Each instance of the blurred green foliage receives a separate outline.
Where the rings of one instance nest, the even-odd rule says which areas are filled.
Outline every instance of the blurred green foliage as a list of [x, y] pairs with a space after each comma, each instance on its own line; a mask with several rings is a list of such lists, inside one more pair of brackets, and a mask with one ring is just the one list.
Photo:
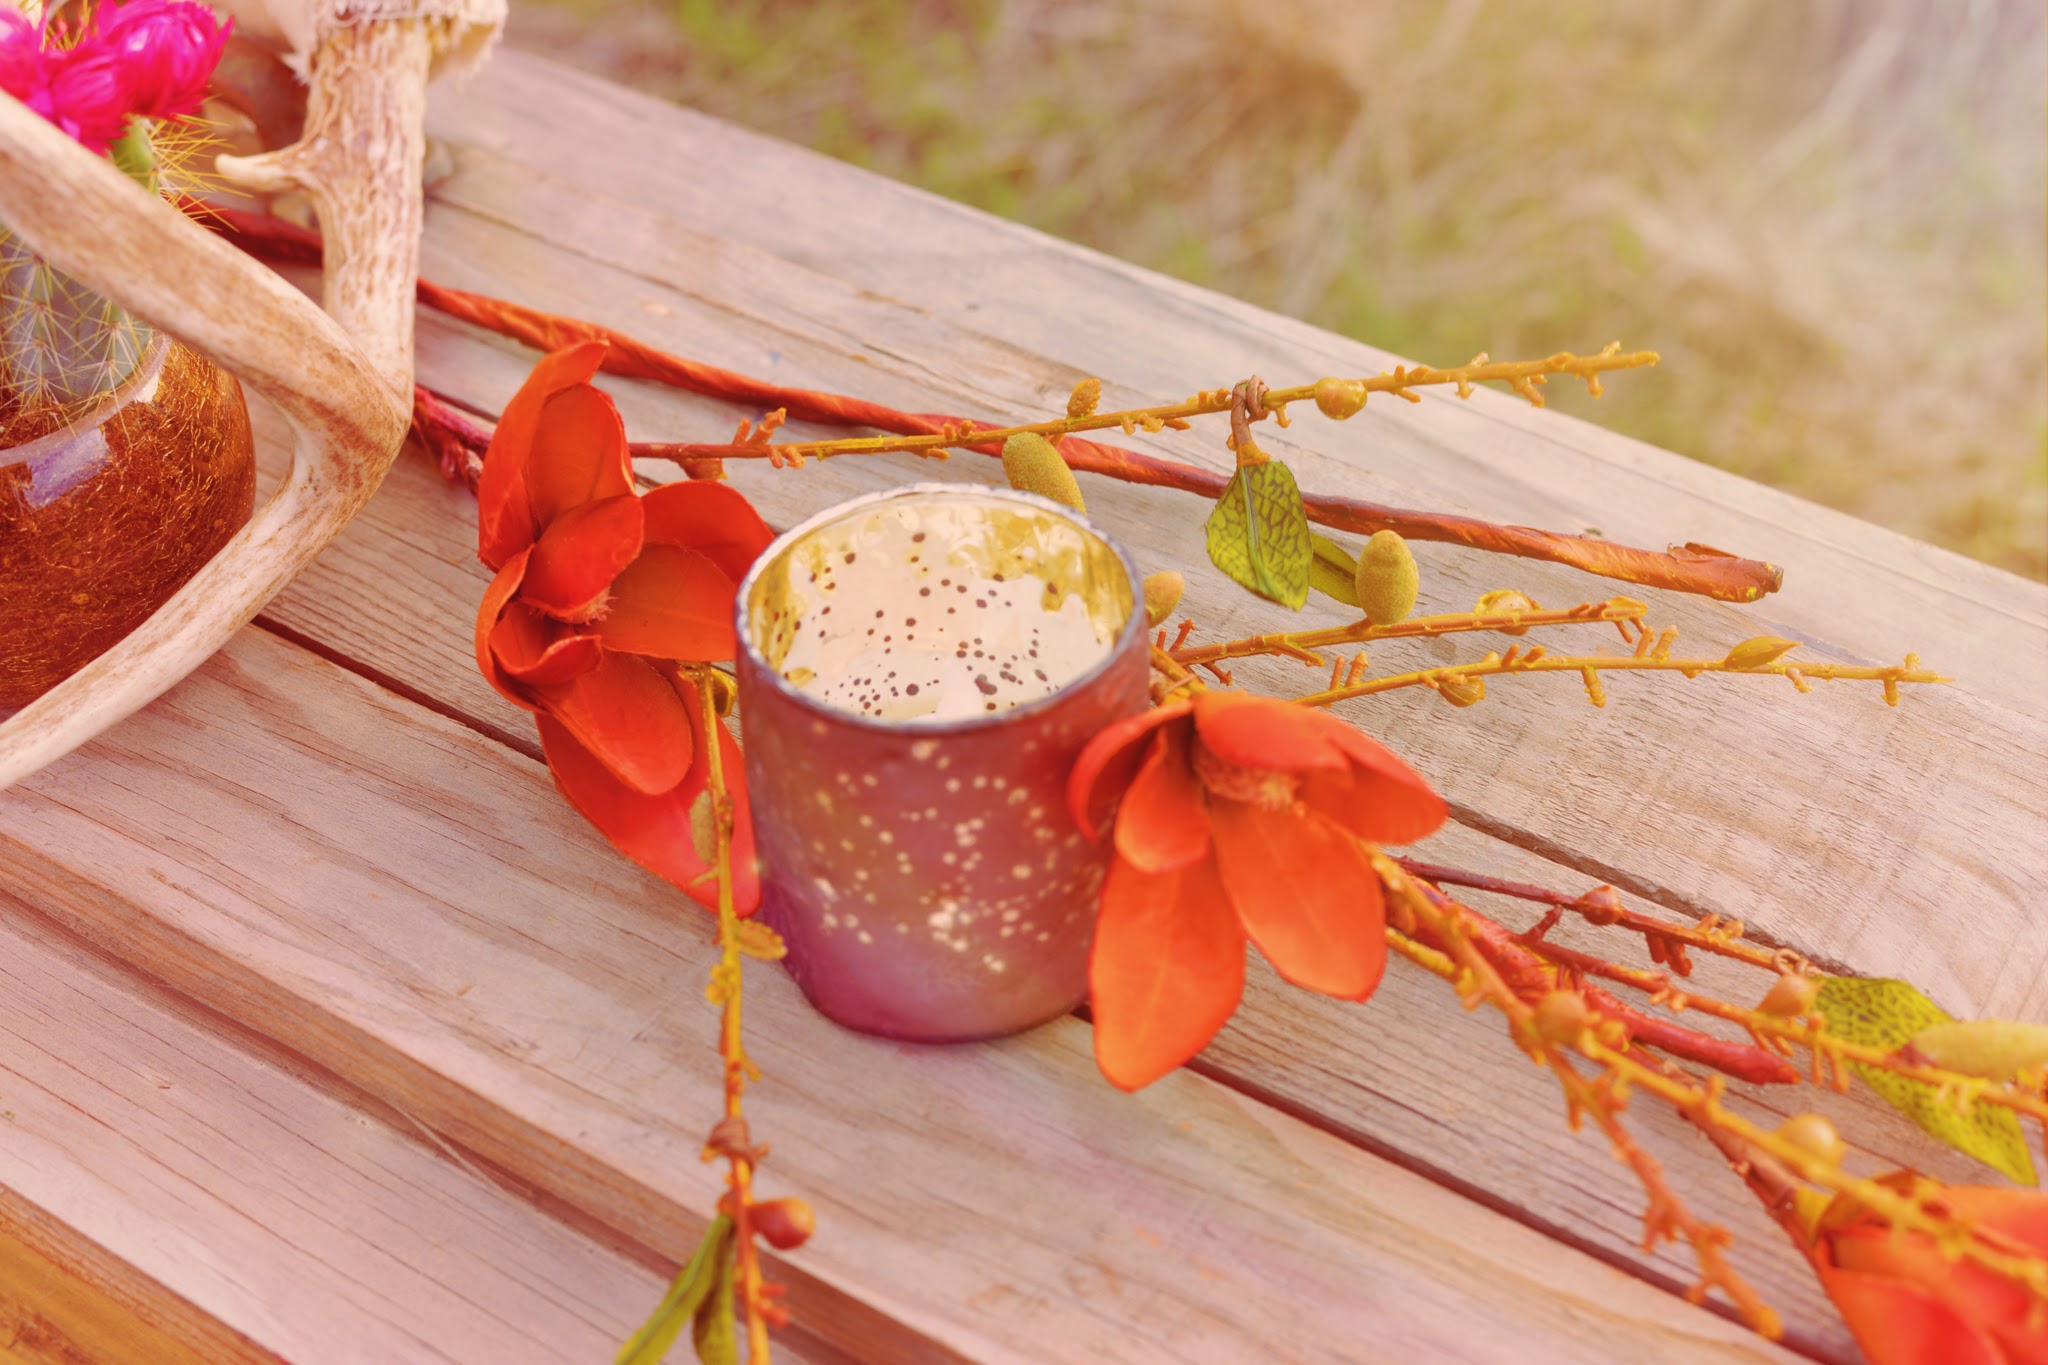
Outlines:
[[1933, 6], [1916, 0], [1725, 0], [1634, 6], [1607, 3], [1374, 5], [1351, 0], [862, 0], [861, 4], [785, 0], [537, 0], [515, 7], [513, 37], [657, 93], [991, 211], [1434, 364], [1624, 342], [1663, 351], [1665, 364], [1592, 402], [1558, 388], [1556, 404], [1631, 434], [2035, 577], [2048, 579], [2048, 124], [2048, 44], [2041, 5], [2019, 0]]

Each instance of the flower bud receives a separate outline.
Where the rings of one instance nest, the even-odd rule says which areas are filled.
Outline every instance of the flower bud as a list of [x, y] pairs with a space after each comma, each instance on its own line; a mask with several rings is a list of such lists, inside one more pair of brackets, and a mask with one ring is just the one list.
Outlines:
[[[1475, 613], [1488, 615], [1537, 611], [1541, 609], [1535, 601], [1520, 591], [1509, 589], [1488, 591], [1476, 602]], [[1517, 636], [1527, 634], [1529, 626], [1500, 627], [1500, 633]]]
[[1040, 434], [1021, 432], [1008, 438], [1004, 444], [1002, 460], [1008, 481], [1013, 488], [1033, 493], [1078, 511], [1085, 512], [1083, 498], [1071, 471], [1053, 444]]
[[1143, 599], [1148, 625], [1155, 626], [1162, 624], [1173, 612], [1184, 592], [1184, 577], [1178, 572], [1169, 570], [1148, 575], [1143, 581]]
[[1789, 1118], [1776, 1129], [1777, 1136], [1807, 1155], [1832, 1165], [1839, 1165], [1848, 1150], [1832, 1121], [1816, 1113], [1806, 1112]]
[[1344, 420], [1354, 415], [1367, 404], [1367, 391], [1362, 380], [1354, 379], [1342, 380], [1327, 377], [1318, 381], [1314, 389], [1316, 405], [1324, 415], [1334, 420]]
[[1598, 926], [1610, 926], [1619, 922], [1625, 914], [1625, 907], [1614, 886], [1604, 884], [1594, 888], [1578, 898], [1574, 903], [1574, 908], [1591, 924]]
[[1577, 1043], [1590, 1021], [1590, 1013], [1581, 992], [1559, 989], [1548, 992], [1537, 1005], [1534, 1012], [1534, 1024], [1537, 1032], [1545, 1041], [1564, 1046], [1571, 1046]]
[[1912, 1044], [1935, 1065], [1961, 1074], [2001, 1080], [2048, 1065], [2048, 1025], [2000, 1020], [1953, 1021], [1928, 1028], [1912, 1038]]
[[1070, 418], [1081, 419], [1093, 416], [1099, 403], [1102, 385], [1100, 379], [1091, 377], [1077, 383], [1068, 400], [1067, 413]]
[[795, 1197], [786, 1197], [750, 1205], [749, 1216], [752, 1230], [778, 1250], [793, 1250], [803, 1245], [815, 1232], [816, 1221], [814, 1212], [805, 1200]]
[[1759, 1013], [1787, 1019], [1803, 1017], [1811, 1012], [1819, 989], [1818, 982], [1800, 973], [1786, 973], [1781, 976], [1757, 1007]]
[[1445, 701], [1456, 707], [1469, 707], [1484, 699], [1486, 695], [1485, 683], [1481, 677], [1457, 674], [1449, 674], [1440, 678], [1436, 690]]
[[1391, 530], [1382, 530], [1371, 535], [1359, 556], [1354, 586], [1368, 622], [1377, 626], [1391, 625], [1404, 619], [1413, 611], [1419, 593], [1419, 573], [1413, 557], [1402, 537]]

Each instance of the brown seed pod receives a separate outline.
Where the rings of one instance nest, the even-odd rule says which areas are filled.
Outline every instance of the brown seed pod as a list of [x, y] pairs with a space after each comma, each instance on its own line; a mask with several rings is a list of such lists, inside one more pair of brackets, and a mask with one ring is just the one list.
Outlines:
[[749, 1209], [751, 1228], [777, 1250], [793, 1250], [803, 1245], [815, 1232], [816, 1220], [814, 1212], [808, 1202], [798, 1197], [786, 1197], [752, 1204]]
[[1625, 907], [1614, 886], [1604, 884], [1594, 888], [1578, 898], [1574, 903], [1574, 907], [1589, 923], [1599, 926], [1608, 926], [1619, 922], [1625, 914]]

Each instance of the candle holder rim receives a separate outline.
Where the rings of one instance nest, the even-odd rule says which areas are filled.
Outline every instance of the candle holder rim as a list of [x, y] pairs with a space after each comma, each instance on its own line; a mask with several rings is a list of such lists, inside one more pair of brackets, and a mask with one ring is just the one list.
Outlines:
[[[753, 562], [735, 594], [736, 662], [749, 662], [777, 695], [821, 719], [881, 734], [931, 736], [971, 733], [1016, 718], [1028, 717], [1065, 701], [1071, 694], [1098, 679], [1114, 665], [1133, 634], [1141, 635], [1149, 628], [1144, 611], [1141, 575], [1127, 549], [1081, 512], [1039, 495], [999, 485], [924, 481], [871, 492], [830, 506], [779, 534]], [[750, 598], [763, 572], [801, 537], [871, 506], [913, 496], [978, 497], [1019, 503], [1069, 522], [1107, 546], [1126, 575], [1131, 607], [1123, 625], [1097, 661], [1050, 693], [994, 714], [962, 717], [885, 720], [833, 706], [789, 682], [762, 654], [750, 634]]]
[[133, 371], [117, 385], [58, 428], [26, 442], [12, 446], [0, 445], [0, 468], [35, 460], [77, 439], [81, 433], [100, 425], [132, 400], [137, 393], [160, 375], [169, 353], [172, 338], [167, 332], [153, 328], [150, 343]]

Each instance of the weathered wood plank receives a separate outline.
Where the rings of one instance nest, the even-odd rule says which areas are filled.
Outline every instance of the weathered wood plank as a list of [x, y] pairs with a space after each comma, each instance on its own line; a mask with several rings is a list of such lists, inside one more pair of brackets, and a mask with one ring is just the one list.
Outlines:
[[[2027, 908], [2027, 889], [2048, 880], [2048, 727], [2032, 675], [2048, 642], [2034, 616], [2048, 591], [1551, 414], [1524, 413], [1498, 394], [1467, 406], [1436, 398], [1334, 427], [1306, 420], [1267, 446], [1288, 454], [1307, 485], [1569, 527], [1596, 523], [1618, 539], [1698, 536], [1789, 561], [1793, 587], [1752, 610], [1663, 598], [1656, 612], [1711, 656], [1753, 633], [1793, 634], [1823, 658], [1884, 659], [1913, 648], [1966, 681], [1884, 712], [1872, 689], [1832, 688], [1810, 697], [1760, 695], [1756, 680], [1618, 681], [1610, 710], [1593, 713], [1564, 678], [1497, 684], [1498, 703], [1447, 724], [1431, 697], [1401, 696], [1359, 708], [1365, 722], [1421, 761], [1463, 808], [1509, 838], [1631, 883], [1668, 904], [1737, 915], [1835, 961], [1913, 977], [1957, 1012], [2038, 1015], [2048, 1010], [2048, 938]], [[1196, 292], [710, 121], [682, 115], [661, 124], [676, 180], [627, 175], [625, 152], [570, 155], [534, 112], [546, 86], [548, 118], [625, 147], [664, 107], [518, 58], [434, 116], [459, 169], [441, 190], [443, 202], [519, 225], [499, 251], [436, 254], [446, 215], [430, 221], [429, 269], [613, 323], [693, 353], [803, 381], [857, 389], [909, 405], [956, 406], [964, 389], [988, 416], [1047, 410], [1078, 371], [1101, 373], [1115, 398], [1170, 398], [1254, 366], [1283, 378], [1384, 365], [1381, 353]], [[1607, 594], [1614, 586], [1556, 566], [1511, 565], [1425, 545], [1426, 606], [1457, 607], [1507, 580], [1550, 602]], [[1199, 507], [1166, 494], [1090, 487], [1099, 509], [1145, 559], [1190, 559]], [[1237, 634], [1272, 615], [1202, 572], [1187, 600], [1214, 634]], [[1951, 905], [1971, 905], [1972, 934], [1927, 933]], [[1178, 453], [1214, 463], [1221, 452], [1183, 436]], [[821, 276], [837, 277], [815, 310], [801, 306]], [[1435, 663], [1449, 646], [1387, 653]], [[550, 246], [581, 260], [546, 263]]]
[[[539, 765], [258, 631], [249, 633], [134, 723], [0, 798], [0, 870], [34, 902], [541, 1187], [670, 1255], [687, 1244], [714, 1196], [717, 1176], [696, 1154], [719, 1089], [698, 985], [713, 956], [703, 917], [674, 892], [611, 857], [556, 799]], [[806, 1320], [861, 1357], [960, 1352], [980, 1360], [1119, 1357], [1230, 1360], [1277, 1349], [1303, 1358], [1580, 1357], [1624, 1336], [1664, 1360], [1772, 1354], [1732, 1326], [1317, 1130], [1185, 1071], [1132, 1100], [1097, 1082], [1077, 1020], [989, 1047], [923, 1050], [848, 1035], [815, 1015], [779, 973], [760, 972], [749, 991], [754, 1053], [774, 1081], [756, 1093], [757, 1122], [780, 1139], [768, 1179], [817, 1203], [824, 1230], [784, 1268]]]
[[[59, 1243], [38, 1253], [54, 1280], [0, 1274], [0, 1300], [48, 1318], [92, 1360], [581, 1361], [606, 1358], [661, 1294], [662, 1276], [640, 1260], [564, 1227], [394, 1112], [372, 1113], [297, 1060], [223, 1035], [223, 1021], [143, 984], [14, 901], [0, 899], [0, 1143], [0, 1265], [11, 1265], [37, 1227]], [[145, 1326], [171, 1345], [143, 1350]]]
[[[1369, 1013], [1301, 996], [1256, 967], [1246, 1010], [1207, 1061], [1322, 1123], [1511, 1208], [1617, 1261], [1643, 1265], [1663, 1284], [1684, 1284], [1691, 1269], [1688, 1251], [1667, 1247], [1643, 1257], [1632, 1185], [1599, 1144], [1565, 1131], [1550, 1082], [1522, 1065], [1484, 1016], [1447, 1019], [1450, 1000], [1430, 979], [1397, 971]], [[468, 533], [469, 495], [448, 489], [421, 459], [396, 470], [394, 485], [270, 614], [321, 637], [443, 699], [490, 729], [526, 730], [522, 746], [531, 751], [530, 721], [480, 683], [464, 643], [417, 629], [419, 619], [456, 611], [484, 581], [462, 542], [436, 547], [449, 523]], [[1777, 1286], [1773, 1298], [1803, 1348], [1853, 1360], [1854, 1350], [1798, 1257], [1750, 1207], [1747, 1193], [1726, 1177], [1718, 1157], [1671, 1119], [1647, 1120], [1681, 1188], [1697, 1198], [1702, 1215], [1736, 1224], [1744, 1234], [1744, 1262]], [[1576, 884], [1576, 876], [1483, 836], [1457, 831], [1424, 849], [1431, 856], [1500, 875]], [[387, 603], [407, 614], [396, 630], [379, 635], [351, 616], [357, 603]], [[1926, 1144], [1907, 1137], [1891, 1153], [1892, 1164], [1930, 1160]], [[445, 570], [460, 588], [421, 587]], [[515, 384], [519, 359], [506, 358], [502, 381]], [[361, 573], [382, 573], [386, 582], [371, 593]], [[1447, 1027], [1461, 1041], [1445, 1044]], [[1461, 1063], [1446, 1074], [1446, 1057]]]
[[[925, 350], [891, 330], [886, 351], [846, 351], [891, 327], [906, 307], [765, 257], [745, 245], [699, 238], [669, 222], [656, 230], [618, 202], [564, 198], [591, 217], [562, 219], [555, 231], [584, 251], [611, 251], [637, 263], [637, 273], [583, 257], [568, 260], [549, 238], [497, 227], [445, 202], [434, 211], [428, 269], [439, 278], [486, 289], [500, 276], [520, 282], [522, 298], [607, 320], [756, 373], [806, 367], [796, 380], [850, 386], [866, 378], [872, 392], [906, 406], [974, 406], [941, 368], [1024, 384], [1053, 364], [926, 316], [913, 319], [934, 337]], [[1573, 1144], [1559, 1128], [1547, 1082], [1515, 1066], [1481, 1023], [1467, 1090], [1447, 1098], [1426, 1062], [1435, 1002], [1426, 983], [1410, 993], [1418, 1018], [1395, 1026], [1378, 1006], [1370, 1026], [1343, 1011], [1293, 1013], [1286, 994], [1258, 989], [1222, 1065], [1329, 1123], [1470, 1184], [1616, 1256], [1627, 1256], [1635, 1234], [1634, 1193], [1594, 1143]], [[312, 575], [279, 609], [353, 654], [384, 647], [373, 630], [337, 635], [338, 617], [389, 594], [365, 589], [400, 556], [447, 536], [441, 517], [457, 518], [458, 536], [426, 555], [434, 574], [466, 562], [468, 502], [416, 470], [406, 492], [382, 500], [355, 532], [360, 578], [342, 591]], [[523, 721], [475, 681], [460, 631], [436, 640], [416, 624], [436, 614], [465, 615], [469, 598], [413, 605], [406, 657], [379, 660], [379, 671], [414, 669], [413, 686], [462, 699], [461, 709], [516, 729]], [[899, 462], [889, 470], [846, 462], [781, 477], [742, 468], [739, 477], [772, 516], [787, 522], [823, 502], [914, 472], [987, 477], [987, 468], [964, 458], [948, 468]], [[525, 370], [529, 357], [428, 318], [427, 375], [491, 407], [502, 403]], [[1841, 1335], [1802, 1268], [1758, 1222], [1750, 1228], [1760, 1278], [1782, 1280], [1781, 1303], [1816, 1347]], [[1677, 1146], [1674, 1169], [1708, 1215], [1743, 1223], [1747, 1208], [1710, 1156], [1678, 1131], [1653, 1130]], [[702, 401], [622, 385], [621, 398], [637, 430], [665, 420], [720, 430], [730, 414]], [[1556, 880], [1558, 868], [1515, 868], [1515, 852], [1476, 841], [1461, 862], [1486, 870]], [[1157, 495], [1091, 487], [1091, 497], [1130, 497], [1112, 524], [1147, 531]], [[1524, 750], [1542, 743], [1542, 719], [1483, 729], [1489, 741]], [[1353, 1086], [1329, 1088], [1321, 1049], [1292, 1042], [1309, 1036], [1354, 1061]], [[1878, 1122], [1891, 1159], [1936, 1160], [1927, 1144]], [[1548, 1139], [1526, 1162], [1488, 1137], [1533, 1130]], [[1609, 713], [1589, 713], [1566, 697], [1570, 713], [1607, 726], [1633, 700], [1621, 682]], [[1666, 1250], [1652, 1265], [1667, 1279], [1686, 1274], [1685, 1254]], [[1072, 371], [1036, 385], [1041, 407], [1061, 399]], [[472, 194], [479, 201], [508, 193], [512, 169], [502, 171]], [[1235, 605], [1236, 590], [1202, 582], [1190, 596]], [[1178, 523], [1169, 523], [1154, 552], [1186, 554]], [[1872, 970], [1856, 950], [1821, 942], [1841, 959]], [[1503, 687], [1498, 711], [1512, 712], [1524, 699]], [[1474, 1116], [1474, 1097], [1496, 1097], [1492, 1115]], [[632, 245], [605, 244], [599, 219]], [[1356, 1063], [1358, 1053], [1390, 1059], [1378, 1069]], [[1895, 721], [1863, 697], [1879, 728]], [[482, 578], [471, 566], [469, 593], [480, 592]], [[1535, 779], [1553, 785], [1558, 775], [1538, 768]]]
[[149, 1361], [169, 1365], [255, 1365], [276, 1360], [100, 1251], [59, 1220], [49, 1217], [0, 1185], [0, 1363], [7, 1365], [70, 1365], [99, 1361]]

